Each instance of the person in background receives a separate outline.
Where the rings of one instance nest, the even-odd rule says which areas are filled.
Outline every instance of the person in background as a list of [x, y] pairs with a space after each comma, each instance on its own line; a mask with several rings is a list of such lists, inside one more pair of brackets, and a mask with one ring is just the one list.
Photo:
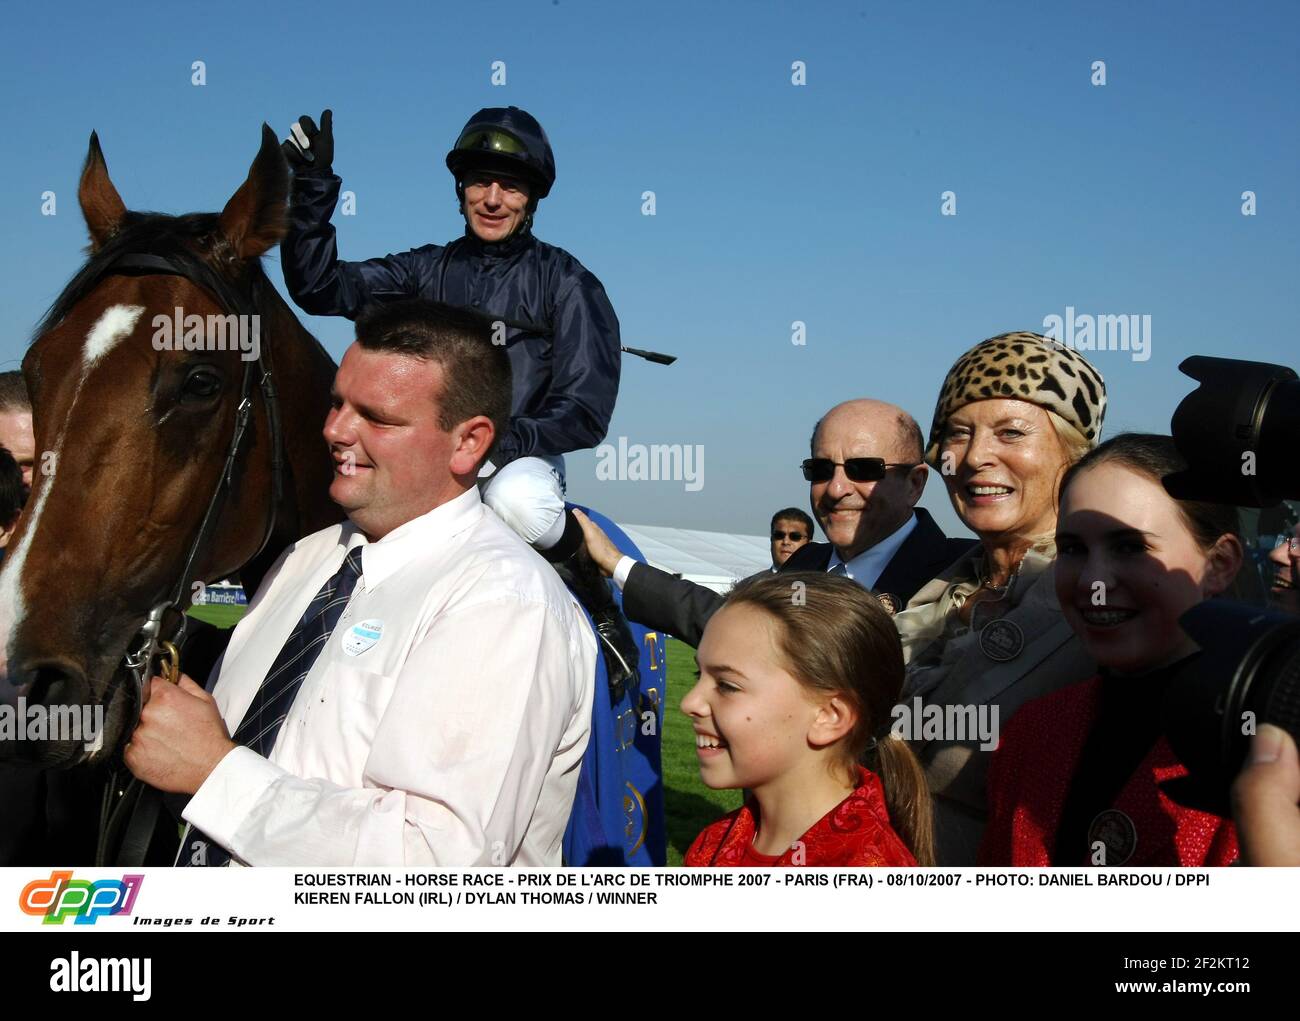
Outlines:
[[7, 449], [20, 467], [25, 491], [30, 492], [35, 456], [32, 408], [21, 372], [15, 370], [0, 373], [0, 446]]
[[0, 445], [12, 455], [22, 472], [22, 484], [25, 491], [31, 493], [31, 471], [36, 459], [36, 440], [31, 428], [31, 402], [27, 394], [27, 385], [20, 372], [16, 370], [8, 372], [0, 372]]
[[[891, 709], [901, 693], [904, 670], [897, 631], [876, 598], [847, 578], [806, 571], [742, 580], [710, 620], [698, 650], [699, 681], [681, 702], [695, 732], [701, 779], [710, 789], [748, 789], [744, 805], [701, 831], [684, 856], [685, 866], [793, 866], [826, 867], [931, 864], [930, 805], [922, 770], [906, 743], [891, 736]], [[791, 584], [801, 585], [801, 600], [791, 599]]]
[[1272, 572], [1269, 582], [1269, 595], [1275, 606], [1285, 612], [1300, 615], [1300, 520], [1291, 526], [1286, 533], [1279, 535], [1276, 544], [1267, 559]]
[[[94, 770], [0, 770], [0, 866], [30, 866], [53, 862], [90, 865], [94, 860], [101, 777]], [[7, 546], [21, 518], [21, 510], [29, 497], [34, 457], [32, 410], [21, 373], [13, 371], [0, 374], [0, 448], [0, 501], [0, 566]]]
[[[1098, 441], [1106, 405], [1103, 379], [1080, 354], [1034, 333], [1007, 333], [977, 344], [958, 359], [942, 382], [925, 459], [940, 474], [959, 519], [981, 539], [978, 545], [917, 593], [896, 619], [909, 669], [905, 694], [911, 713], [908, 735], [924, 766], [935, 801], [936, 861], [944, 865], [973, 865], [985, 822], [985, 778], [996, 731], [1024, 702], [1090, 675], [1095, 666], [1063, 617], [1052, 584], [1057, 485], [1065, 469]], [[937, 735], [921, 726], [926, 714], [937, 710], [953, 721]]]
[[989, 822], [979, 856], [980, 864], [1024, 866], [1061, 865], [1191, 866], [1231, 864], [1239, 854], [1231, 820], [1178, 805], [1161, 788], [1161, 783], [1187, 774], [1164, 736], [1160, 713], [1164, 697], [1185, 661], [1200, 651], [1178, 623], [1183, 612], [1228, 590], [1245, 558], [1235, 506], [1172, 499], [1160, 480], [1187, 467], [1170, 436], [1130, 433], [1112, 438], [1084, 457], [1061, 481], [1054, 587], [1065, 618], [1099, 666], [1098, 675], [1026, 704], [1005, 728], [988, 775]]
[[778, 572], [794, 552], [805, 546], [810, 541], [812, 532], [812, 521], [808, 514], [796, 508], [790, 507], [774, 513], [770, 526], [770, 541], [771, 567], [752, 576], [759, 577]]
[[0, 560], [3, 559], [5, 549], [16, 528], [26, 495], [22, 471], [17, 462], [7, 449], [0, 445]]
[[970, 539], [948, 538], [925, 509], [917, 506], [929, 475], [923, 457], [923, 435], [914, 418], [898, 406], [879, 400], [864, 398], [845, 401], [831, 408], [815, 426], [810, 441], [810, 456], [799, 465], [809, 488], [810, 507], [829, 542], [806, 544], [785, 563], [786, 570], [812, 570], [845, 575], [876, 594], [889, 612], [896, 612], [924, 585], [974, 544]]

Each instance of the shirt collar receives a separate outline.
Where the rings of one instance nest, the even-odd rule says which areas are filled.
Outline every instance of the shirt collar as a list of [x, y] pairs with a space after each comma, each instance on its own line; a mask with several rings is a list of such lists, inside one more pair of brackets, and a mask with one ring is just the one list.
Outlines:
[[873, 588], [890, 561], [917, 525], [918, 520], [914, 511], [906, 522], [894, 532], [876, 544], [845, 563], [833, 546], [827, 568], [827, 572], [834, 571], [839, 564], [845, 564], [845, 573], [864, 587]]
[[466, 492], [401, 525], [378, 541], [370, 542], [359, 528], [350, 522], [345, 523], [339, 542], [345, 552], [362, 545], [362, 575], [360, 583], [367, 592], [376, 589], [387, 578], [416, 558], [445, 547], [457, 535], [477, 522], [482, 517], [482, 506], [478, 486], [471, 486]]
[[500, 259], [507, 258], [530, 247], [536, 239], [531, 231], [531, 226], [525, 226], [504, 240], [497, 242], [486, 242], [477, 236], [467, 222], [463, 239], [470, 251], [488, 259]]

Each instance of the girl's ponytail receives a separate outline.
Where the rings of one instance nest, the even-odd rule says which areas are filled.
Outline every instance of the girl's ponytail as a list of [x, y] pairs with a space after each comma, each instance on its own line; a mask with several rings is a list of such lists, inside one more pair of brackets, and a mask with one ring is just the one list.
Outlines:
[[867, 753], [868, 765], [873, 757], [883, 787], [891, 823], [895, 831], [911, 851], [919, 866], [930, 866], [934, 864], [933, 820], [932, 801], [923, 767], [907, 742], [889, 734], [877, 741], [874, 753]]

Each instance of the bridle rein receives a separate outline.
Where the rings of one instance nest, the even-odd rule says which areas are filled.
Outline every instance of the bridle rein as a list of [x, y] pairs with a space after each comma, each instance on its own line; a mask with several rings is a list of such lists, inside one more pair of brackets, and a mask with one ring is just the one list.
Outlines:
[[[175, 583], [166, 598], [154, 606], [130, 644], [120, 669], [116, 669], [99, 704], [108, 707], [121, 687], [123, 674], [130, 680], [131, 718], [109, 755], [112, 763], [103, 794], [95, 864], [144, 864], [162, 802], [162, 793], [131, 777], [117, 759], [139, 723], [147, 684], [156, 672], [175, 684], [180, 678], [180, 653], [189, 623], [185, 611], [196, 568], [210, 548], [241, 462], [253, 416], [254, 387], [262, 392], [271, 456], [272, 487], [264, 532], [254, 560], [264, 552], [271, 540], [284, 493], [285, 462], [280, 410], [269, 359], [260, 332], [256, 358], [245, 361], [233, 431], [220, 476]], [[251, 289], [246, 293], [198, 259], [127, 251], [108, 262], [96, 276], [95, 283], [113, 274], [167, 275], [180, 277], [212, 294], [225, 312], [246, 316], [259, 315]]]
[[[263, 552], [271, 540], [284, 490], [284, 456], [279, 406], [266, 346], [259, 340], [257, 358], [245, 361], [234, 428], [220, 478], [210, 498], [199, 529], [190, 546], [181, 571], [167, 599], [154, 606], [132, 642], [123, 664], [131, 682], [134, 707], [130, 726], [124, 728], [117, 750], [125, 744], [139, 722], [146, 684], [154, 674], [155, 661], [162, 659], [161, 674], [175, 684], [179, 677], [179, 646], [183, 643], [187, 625], [184, 611], [196, 567], [211, 545], [228, 496], [233, 485], [252, 418], [254, 384], [261, 392], [266, 415], [271, 453], [272, 489], [263, 537], [253, 560]], [[112, 261], [102, 270], [101, 277], [135, 272], [178, 276], [212, 293], [225, 311], [248, 316], [258, 315], [253, 299], [196, 259], [191, 265], [167, 256], [127, 252]], [[107, 707], [118, 689], [123, 671], [116, 671], [102, 702]], [[179, 621], [168, 635], [166, 615], [173, 610]]]

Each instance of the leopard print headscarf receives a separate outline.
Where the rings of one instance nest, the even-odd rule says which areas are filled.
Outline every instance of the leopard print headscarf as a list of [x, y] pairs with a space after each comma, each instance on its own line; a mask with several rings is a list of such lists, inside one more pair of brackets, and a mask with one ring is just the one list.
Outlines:
[[1033, 332], [1012, 332], [981, 341], [960, 357], [949, 371], [943, 383], [932, 422], [926, 461], [937, 466], [938, 448], [948, 417], [961, 407], [980, 400], [1004, 398], [1024, 400], [1050, 410], [1072, 425], [1092, 448], [1099, 442], [1106, 405], [1105, 383], [1094, 367], [1076, 351]]

